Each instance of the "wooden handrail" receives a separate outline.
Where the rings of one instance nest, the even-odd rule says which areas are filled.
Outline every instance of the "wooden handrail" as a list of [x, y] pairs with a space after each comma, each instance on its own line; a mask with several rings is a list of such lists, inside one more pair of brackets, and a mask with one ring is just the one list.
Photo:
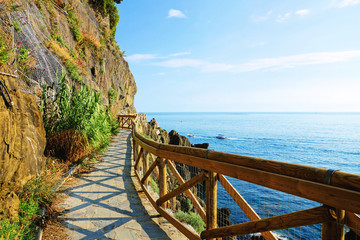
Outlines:
[[[175, 220], [164, 210], [167, 201], [184, 191], [192, 202], [197, 204], [196, 208], [202, 218], [206, 220], [207, 229], [201, 233], [201, 238], [212, 239], [229, 236], [261, 232], [265, 239], [276, 239], [275, 235], [269, 231], [274, 230], [321, 223], [323, 223], [323, 236], [330, 237], [333, 232], [337, 232], [335, 239], [342, 239], [344, 235], [343, 225], [347, 224], [355, 233], [359, 234], [359, 217], [355, 213], [360, 213], [360, 176], [340, 171], [331, 171], [327, 169], [244, 156], [233, 154], [201, 149], [162, 144], [146, 138], [139, 133], [135, 124], [132, 135], [135, 149], [141, 149], [134, 152], [136, 158], [135, 171], [143, 188], [145, 180], [155, 168], [155, 160], [149, 169], [145, 166], [143, 179], [138, 175], [137, 166], [144, 150], [148, 152], [152, 158], [152, 154], [158, 158], [160, 198], [156, 201], [152, 198], [150, 201], [158, 211], [162, 215], [192, 239], [197, 237], [179, 225], [179, 221]], [[261, 219], [224, 176], [231, 177], [324, 204], [324, 206], [278, 216], [271, 217], [266, 219]], [[223, 227], [217, 227], [217, 213], [216, 184], [218, 180], [229, 194], [249, 218], [250, 222]], [[182, 178], [171, 161], [166, 159], [208, 171], [209, 177], [206, 181], [206, 213], [189, 189], [196, 183], [200, 175], [186, 182]], [[181, 185], [176, 189], [168, 193], [166, 179], [166, 162], [169, 168]], [[335, 212], [336, 217], [328, 212]], [[150, 194], [145, 192], [147, 196], [151, 198]]]
[[[290, 163], [258, 158], [210, 150], [171, 145], [161, 144], [146, 138], [140, 134], [135, 129], [135, 136], [139, 138], [140, 141], [160, 150], [165, 150], [171, 152], [181, 153], [195, 157], [204, 158], [229, 163], [237, 165], [265, 171], [297, 178], [320, 183], [324, 183], [326, 174], [328, 169]], [[358, 175], [339, 171], [335, 171], [332, 175], [331, 180], [331, 185], [353, 190], [360, 191], [360, 176]]]
[[[142, 147], [148, 151], [153, 153], [158, 156], [163, 158], [174, 159], [178, 162], [206, 170], [217, 172], [221, 174], [273, 189], [322, 203], [326, 205], [358, 213], [360, 210], [360, 191], [355, 191], [301, 179], [259, 170], [219, 161], [212, 160], [204, 158], [195, 157], [191, 155], [182, 154], [175, 152], [171, 152], [156, 148], [142, 142], [135, 134], [134, 138]], [[163, 144], [158, 144], [161, 148]]]
[[225, 227], [215, 228], [217, 229], [203, 231], [201, 234], [201, 238], [206, 239], [215, 237], [219, 237], [248, 234], [256, 232], [260, 232], [273, 230], [277, 230], [286, 228], [290, 228], [327, 222], [329, 222], [333, 220], [326, 207], [321, 206], [314, 208], [300, 211], [296, 212], [254, 221], [239, 224]]

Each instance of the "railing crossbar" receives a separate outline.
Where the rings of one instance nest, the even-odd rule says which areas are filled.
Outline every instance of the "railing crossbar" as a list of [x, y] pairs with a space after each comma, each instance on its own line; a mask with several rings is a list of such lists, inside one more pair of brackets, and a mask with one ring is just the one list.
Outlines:
[[[201, 240], [201, 238], [186, 226], [184, 225], [178, 220], [172, 216], [163, 208], [157, 205], [155, 201], [147, 189], [143, 184], [140, 184], [143, 191], [152, 205], [159, 213], [162, 216], [166, 219], [181, 232], [189, 239], [192, 240]], [[140, 183], [141, 179], [137, 171], [135, 171], [135, 175]]]
[[156, 159], [156, 160], [152, 162], [151, 166], [149, 168], [146, 172], [141, 180], [141, 183], [144, 184], [146, 180], [157, 166], [158, 164], [158, 159]]
[[[251, 221], [261, 220], [260, 216], [255, 212], [255, 211], [241, 195], [225, 177], [221, 174], [219, 174], [219, 181], [220, 183], [229, 194], [235, 202], [245, 214]], [[262, 232], [263, 237], [267, 240], [277, 240], [277, 237], [271, 232]]]
[[[194, 194], [190, 190], [186, 190], [185, 193], [189, 198], [191, 202], [203, 220], [206, 221], [206, 214], [204, 208], [202, 207], [197, 199]], [[176, 169], [175, 165], [174, 164], [171, 160], [168, 160], [167, 165], [168, 163], [169, 168], [176, 178], [180, 184], [184, 184], [185, 182], [184, 180]]]
[[318, 207], [282, 215], [276, 216], [255, 221], [248, 222], [209, 230], [206, 230], [201, 233], [201, 238], [204, 239], [230, 236], [250, 234], [255, 233], [282, 229], [287, 228], [291, 228], [334, 221], [334, 220], [331, 216], [327, 207], [322, 206]]
[[174, 197], [175, 197], [189, 189], [198, 184], [202, 182], [208, 178], [208, 174], [205, 172], [201, 172], [201, 173], [197, 175], [188, 181], [182, 184], [172, 191], [159, 198], [156, 202], [156, 204], [160, 206], [163, 203], [169, 200]]

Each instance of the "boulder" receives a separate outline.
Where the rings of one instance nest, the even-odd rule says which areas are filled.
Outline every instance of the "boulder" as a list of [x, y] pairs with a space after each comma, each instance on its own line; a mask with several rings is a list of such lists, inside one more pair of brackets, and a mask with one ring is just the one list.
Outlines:
[[209, 143], [201, 143], [203, 144], [198, 144], [190, 145], [193, 147], [197, 148], [208, 149], [209, 147]]
[[169, 144], [182, 146], [186, 146], [190, 147], [191, 146], [190, 142], [185, 136], [181, 136], [179, 133], [174, 130], [172, 130], [171, 132], [170, 130], [169, 137], [170, 139]]

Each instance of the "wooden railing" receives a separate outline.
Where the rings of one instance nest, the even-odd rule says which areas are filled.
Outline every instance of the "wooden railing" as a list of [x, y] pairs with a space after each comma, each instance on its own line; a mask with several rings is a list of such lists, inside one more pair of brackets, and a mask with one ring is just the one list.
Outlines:
[[119, 127], [125, 129], [132, 129], [135, 124], [136, 119], [137, 115], [118, 115], [118, 117]]
[[[190, 239], [220, 239], [224, 237], [242, 235], [260, 232], [265, 239], [277, 239], [276, 235], [270, 231], [322, 223], [322, 239], [344, 239], [344, 227], [345, 223], [356, 235], [360, 236], [360, 219], [358, 215], [360, 211], [360, 179], [359, 175], [313, 167], [270, 160], [250, 157], [202, 149], [161, 144], [148, 139], [138, 132], [137, 128], [134, 124], [133, 134], [133, 148], [135, 173], [141, 185], [144, 192], [156, 210]], [[225, 176], [231, 177], [293, 195], [320, 203], [322, 206], [262, 219], [232, 185]], [[206, 224], [206, 229], [199, 235], [178, 220], [166, 210], [169, 206], [170, 200], [182, 193], [186, 194], [196, 210]], [[251, 221], [223, 227], [217, 227], [217, 186], [219, 182]], [[188, 181], [184, 180], [177, 170], [174, 162], [184, 164], [201, 169], [200, 173]], [[200, 200], [191, 190], [195, 185], [203, 182], [205, 180], [206, 190], [205, 209]], [[150, 183], [149, 177], [154, 174], [158, 178], [159, 196], [157, 200], [147, 187]], [[171, 172], [180, 184], [176, 189], [167, 190], [167, 176]]]

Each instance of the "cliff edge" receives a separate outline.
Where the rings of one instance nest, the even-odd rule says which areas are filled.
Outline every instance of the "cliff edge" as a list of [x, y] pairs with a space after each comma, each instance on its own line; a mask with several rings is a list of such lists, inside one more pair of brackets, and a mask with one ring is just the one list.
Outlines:
[[135, 81], [123, 54], [114, 39], [114, 35], [118, 19], [117, 10], [113, 2], [109, 6], [108, 1], [54, 0], [17, 1], [5, 0], [0, 3], [0, 142], [0, 209], [7, 209], [11, 212], [11, 206], [18, 202], [15, 192], [19, 191], [26, 181], [41, 171], [45, 164], [44, 150], [46, 145], [46, 136], [40, 106], [43, 87], [52, 86], [54, 96], [58, 90], [58, 81], [64, 73], [67, 84], [76, 90], [85, 85], [89, 88], [101, 93], [101, 101], [103, 105], [108, 106], [112, 115], [135, 113], [134, 99], [137, 89]]

